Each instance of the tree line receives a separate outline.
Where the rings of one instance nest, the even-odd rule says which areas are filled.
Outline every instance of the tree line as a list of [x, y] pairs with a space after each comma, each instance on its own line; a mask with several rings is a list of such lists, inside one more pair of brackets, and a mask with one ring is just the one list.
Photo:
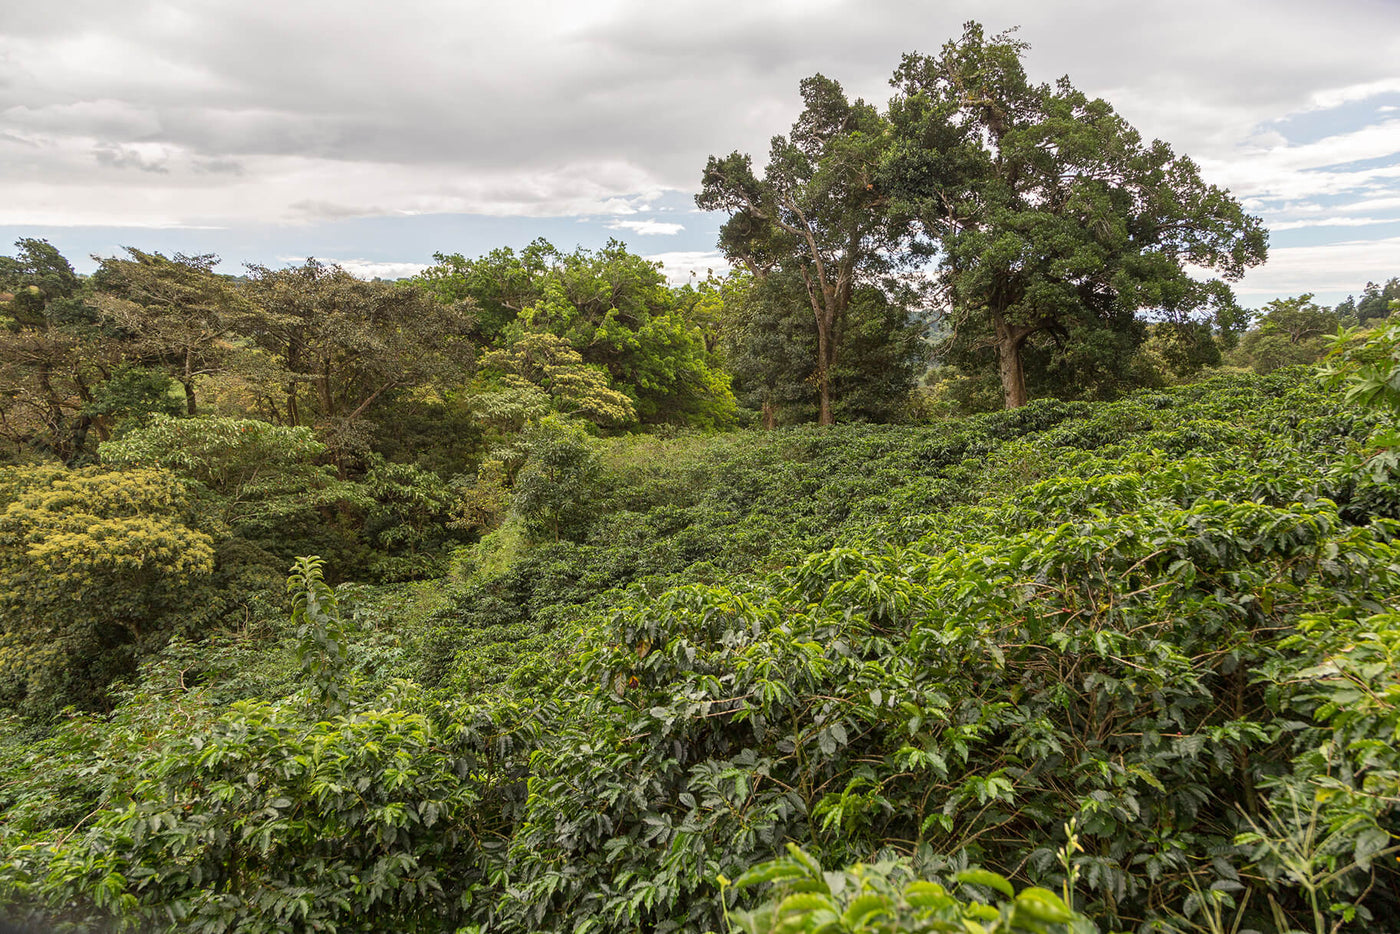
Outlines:
[[[670, 426], [716, 429], [746, 423], [893, 421], [929, 412], [1022, 406], [1030, 397], [1109, 398], [1137, 386], [1180, 380], [1208, 366], [1306, 355], [1295, 346], [1308, 340], [1271, 308], [1273, 336], [1256, 336], [1246, 354], [1229, 357], [1252, 322], [1230, 285], [1267, 256], [1267, 232], [1229, 193], [1202, 180], [1196, 164], [1160, 141], [1147, 142], [1103, 100], [1089, 98], [1065, 80], [1037, 84], [1024, 73], [1025, 43], [970, 23], [935, 55], [907, 54], [890, 81], [895, 92], [885, 109], [848, 97], [837, 82], [819, 74], [801, 82], [803, 109], [787, 135], [775, 135], [762, 173], [743, 152], [708, 159], [696, 204], [727, 214], [718, 242], [736, 272], [673, 288], [651, 263], [614, 241], [597, 251], [564, 252], [543, 240], [473, 258], [448, 253], [413, 280], [365, 282], [315, 259], [283, 270], [251, 264], [241, 276], [216, 275], [214, 255], [171, 257], [131, 248], [84, 279], [44, 241], [21, 240], [17, 256], [0, 259], [1, 368], [10, 389], [0, 401], [0, 434], [12, 447], [79, 464], [129, 421], [157, 411], [238, 414], [285, 426], [313, 426], [342, 476], [361, 470], [372, 453], [423, 460], [447, 424], [463, 442], [436, 460], [461, 464], [548, 411], [574, 418], [603, 433]], [[1385, 316], [1400, 287], [1393, 279], [1337, 306], [1337, 320], [1361, 323]], [[1289, 351], [1277, 350], [1279, 328], [1289, 329]]]

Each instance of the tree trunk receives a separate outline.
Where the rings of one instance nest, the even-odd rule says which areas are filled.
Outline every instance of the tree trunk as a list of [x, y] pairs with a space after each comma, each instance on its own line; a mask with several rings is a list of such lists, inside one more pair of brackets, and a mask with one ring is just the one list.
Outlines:
[[298, 348], [295, 342], [289, 341], [287, 345], [285, 356], [287, 369], [291, 377], [287, 383], [286, 396], [288, 424], [293, 427], [297, 427], [301, 425], [297, 397], [297, 387], [296, 374], [300, 365]]
[[825, 285], [824, 279], [820, 284], [820, 291], [805, 268], [801, 270], [814, 315], [818, 341], [817, 368], [814, 374], [817, 385], [819, 400], [819, 411], [818, 426], [832, 426], [834, 422], [831, 406], [830, 377], [831, 364], [835, 358], [835, 344], [834, 323], [837, 317], [834, 307], [835, 293]]
[[51, 379], [52, 364], [46, 361], [39, 363], [37, 370], [37, 380], [48, 409], [48, 423], [52, 433], [54, 453], [66, 464], [71, 465], [76, 459], [78, 452], [70, 447], [64, 447], [72, 444], [72, 435], [62, 408], [62, 401], [54, 389]]
[[1021, 350], [1025, 340], [1033, 331], [1029, 326], [1011, 326], [999, 315], [994, 315], [999, 374], [1004, 394], [1004, 406], [1008, 409], [1024, 406], [1028, 400], [1027, 396]]
[[80, 416], [75, 421], [70, 433], [71, 454], [66, 462], [68, 466], [74, 466], [83, 454], [92, 419], [88, 416]]
[[197, 405], [194, 385], [195, 381], [191, 351], [187, 349], [185, 354], [184, 365], [184, 374], [180, 381], [184, 390], [186, 401], [187, 414], [193, 416], [197, 414]]
[[816, 375], [819, 398], [819, 409], [818, 426], [830, 426], [835, 423], [831, 405], [830, 372], [829, 361], [831, 357], [832, 339], [829, 328], [819, 315], [817, 320], [818, 326], [818, 365]]
[[773, 430], [776, 426], [776, 407], [771, 400], [765, 400], [762, 404], [762, 420], [763, 428], [767, 430]]

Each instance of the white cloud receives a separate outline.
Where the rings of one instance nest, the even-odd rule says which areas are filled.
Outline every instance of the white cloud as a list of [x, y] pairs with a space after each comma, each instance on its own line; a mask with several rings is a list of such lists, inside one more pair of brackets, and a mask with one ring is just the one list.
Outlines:
[[723, 275], [731, 268], [723, 254], [713, 251], [673, 251], [647, 255], [646, 259], [660, 263], [667, 280], [675, 286], [698, 279], [704, 279], [712, 272], [718, 275]]
[[685, 229], [684, 224], [651, 220], [614, 220], [607, 225], [608, 229], [617, 230], [629, 230], [640, 235], [676, 235]]
[[1400, 166], [1363, 167], [1354, 169], [1336, 168], [1351, 163], [1400, 155], [1400, 120], [1388, 120], [1349, 132], [1332, 135], [1305, 145], [1290, 145], [1281, 141], [1266, 148], [1243, 148], [1231, 158], [1204, 158], [1200, 160], [1204, 172], [1211, 181], [1227, 186], [1236, 196], [1251, 197], [1293, 198], [1341, 193], [1379, 182], [1389, 182], [1400, 176]]
[[289, 156], [256, 156], [220, 163], [165, 144], [110, 145], [91, 139], [53, 140], [38, 148], [0, 140], [0, 172], [12, 176], [0, 205], [0, 224], [164, 226], [237, 222], [286, 224], [370, 216], [451, 213], [535, 217], [623, 214], [636, 211], [631, 202], [655, 198], [665, 190], [644, 168], [621, 162], [576, 164], [528, 173], [505, 171], [471, 171], [450, 163], [422, 166]]
[[1400, 79], [1394, 77], [1338, 88], [1331, 88], [1315, 92], [1310, 98], [1310, 109], [1321, 110], [1336, 108], [1345, 104], [1363, 100], [1383, 94], [1400, 92]]
[[1391, 223], [1400, 223], [1400, 217], [1383, 218], [1365, 217], [1344, 217], [1332, 216], [1273, 223], [1269, 225], [1269, 229], [1274, 232], [1325, 227], [1360, 227]]
[[[0, 47], [0, 223], [11, 225], [238, 226], [242, 228], [440, 213], [520, 217], [603, 217], [611, 229], [677, 237], [677, 247], [699, 247], [706, 220], [673, 225], [652, 218], [651, 203], [696, 188], [706, 155], [740, 149], [762, 163], [770, 135], [786, 130], [798, 112], [797, 81], [820, 70], [869, 100], [883, 101], [901, 52], [933, 52], [973, 17], [995, 32], [1019, 23], [1032, 78], [1045, 81], [1066, 73], [1085, 92], [1106, 97], [1147, 138], [1159, 137], [1201, 162], [1207, 180], [1230, 187], [1280, 232], [1317, 227], [1362, 228], [1383, 222], [1400, 198], [1400, 166], [1355, 166], [1400, 153], [1400, 120], [1389, 103], [1372, 110], [1370, 127], [1352, 106], [1336, 113], [1353, 122], [1305, 144], [1290, 144], [1281, 129], [1327, 125], [1331, 110], [1400, 91], [1393, 63], [1400, 54], [1400, 4], [1363, 0], [1192, 0], [1138, 5], [1128, 17], [1114, 0], [1045, 3], [1041, 0], [835, 0], [757, 4], [747, 0], [598, 0], [460, 4], [447, 0], [340, 0], [330, 20], [324, 4], [47, 0], [42, 4], [8, 4]], [[662, 253], [691, 268], [722, 264], [714, 253]], [[346, 246], [350, 255], [397, 255], [384, 244]]]
[[1382, 281], [1400, 274], [1400, 236], [1367, 241], [1355, 241], [1319, 246], [1274, 248], [1266, 265], [1248, 273], [1235, 290], [1242, 299], [1312, 293], [1358, 293], [1367, 281]]
[[[405, 278], [417, 275], [428, 268], [428, 264], [409, 262], [375, 261], [360, 259], [340, 259], [324, 258], [325, 263], [338, 265], [356, 277], [364, 279], [394, 279]], [[284, 258], [284, 262], [301, 263], [302, 259], [288, 260]]]

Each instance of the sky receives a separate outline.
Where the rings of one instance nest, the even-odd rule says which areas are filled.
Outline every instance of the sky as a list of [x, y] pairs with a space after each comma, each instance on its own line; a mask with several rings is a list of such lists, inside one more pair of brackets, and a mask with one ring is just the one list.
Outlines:
[[1310, 291], [1327, 304], [1400, 273], [1400, 3], [1395, 0], [1135, 0], [710, 0], [486, 1], [466, 0], [0, 0], [0, 252], [17, 237], [46, 237], [84, 272], [125, 246], [171, 253], [217, 253], [230, 273], [249, 263], [277, 266], [315, 256], [367, 276], [411, 276], [440, 252], [472, 255], [545, 237], [561, 248], [598, 247], [613, 237], [661, 263], [674, 281], [725, 266], [714, 245], [722, 216], [697, 212], [692, 200], [707, 156], [741, 149], [762, 165], [771, 135], [786, 132], [800, 108], [799, 79], [820, 71], [871, 102], [888, 100], [888, 79], [904, 52], [934, 52], [973, 18], [993, 32], [1018, 26], [1031, 78], [1049, 81], [1066, 74], [1079, 89], [1106, 99], [1146, 137], [1163, 139], [1198, 162], [1207, 181], [1227, 188], [1271, 230], [1270, 260], [1236, 287], [1245, 306]]

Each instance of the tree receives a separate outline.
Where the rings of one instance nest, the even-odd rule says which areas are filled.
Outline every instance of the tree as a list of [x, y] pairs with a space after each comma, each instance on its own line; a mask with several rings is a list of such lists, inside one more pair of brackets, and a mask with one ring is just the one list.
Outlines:
[[0, 257], [0, 375], [0, 433], [17, 444], [73, 464], [88, 455], [87, 437], [94, 426], [100, 438], [107, 433], [107, 422], [89, 410], [99, 386], [109, 377], [114, 358], [109, 333], [105, 333], [96, 312], [85, 302], [83, 284], [66, 259], [46, 240], [20, 239], [15, 257]]
[[889, 143], [887, 124], [875, 108], [859, 99], [850, 102], [837, 82], [817, 74], [800, 82], [804, 108], [788, 136], [773, 136], [769, 161], [762, 178], [754, 174], [751, 157], [736, 151], [722, 158], [710, 156], [695, 203], [704, 210], [725, 210], [730, 216], [721, 229], [720, 249], [759, 278], [779, 269], [799, 277], [814, 319], [817, 349], [813, 378], [817, 393], [820, 425], [834, 424], [832, 377], [841, 356], [842, 327], [857, 288], [874, 286], [893, 267], [892, 234], [900, 225], [889, 216], [887, 199], [876, 176]]
[[[736, 393], [744, 404], [757, 412], [764, 428], [810, 419], [820, 411], [815, 375], [819, 350], [803, 283], [796, 273], [776, 271], [759, 278], [738, 270], [717, 287], [723, 297], [721, 344], [727, 365], [734, 374]], [[849, 305], [836, 333], [841, 355], [829, 372], [833, 419], [842, 420], [889, 421], [901, 415], [917, 370], [924, 366], [926, 346], [908, 309], [910, 303], [893, 298], [888, 290], [864, 285], [853, 290]]]
[[483, 344], [494, 345], [501, 337], [504, 330], [528, 307], [538, 301], [542, 294], [544, 281], [549, 276], [559, 257], [559, 251], [545, 239], [539, 237], [518, 253], [509, 247], [499, 248], [478, 259], [468, 259], [461, 254], [433, 254], [437, 263], [420, 274], [415, 283], [446, 304], [470, 300], [477, 308], [473, 336]]
[[800, 413], [810, 420], [815, 401], [811, 377], [816, 365], [816, 343], [809, 311], [793, 304], [794, 282], [783, 282], [785, 274], [779, 273], [758, 277], [738, 270], [720, 285], [724, 306], [720, 343], [727, 365], [734, 376], [736, 394], [743, 404], [759, 412], [763, 427], [770, 429]]
[[128, 259], [106, 258], [93, 276], [93, 304], [122, 332], [124, 356], [145, 366], [158, 366], [171, 375], [183, 387], [187, 415], [198, 413], [196, 386], [200, 377], [220, 371], [237, 349], [231, 340], [251, 314], [251, 305], [230, 279], [212, 272], [219, 259], [211, 254], [192, 256], [177, 254], [172, 258], [127, 247]]
[[419, 285], [444, 300], [471, 299], [481, 311], [481, 337], [501, 349], [510, 349], [532, 334], [548, 334], [566, 341], [585, 364], [605, 369], [611, 388], [626, 395], [637, 419], [645, 424], [671, 423], [717, 428], [733, 422], [735, 404], [727, 379], [713, 355], [713, 336], [686, 313], [695, 307], [669, 288], [658, 264], [628, 251], [624, 244], [614, 239], [597, 252], [580, 248], [566, 255], [544, 240], [537, 240], [518, 254], [509, 249], [497, 250], [478, 260], [438, 255], [439, 263], [418, 278]]
[[1391, 278], [1382, 286], [1372, 282], [1368, 282], [1363, 292], [1363, 299], [1355, 306], [1359, 324], [1366, 325], [1368, 321], [1387, 318], [1391, 310], [1391, 302], [1400, 298], [1400, 278]]
[[135, 653], [155, 647], [181, 613], [199, 602], [199, 587], [214, 569], [212, 538], [196, 529], [182, 484], [171, 474], [153, 469], [114, 471], [92, 467], [75, 470], [42, 466], [0, 470], [0, 697], [40, 713], [68, 704], [95, 704], [109, 681], [129, 671]]
[[339, 267], [311, 260], [300, 266], [277, 270], [259, 266], [249, 267], [248, 293], [259, 309], [250, 329], [256, 342], [277, 361], [276, 385], [264, 386], [264, 402], [274, 420], [293, 426], [313, 424], [342, 470], [368, 452], [373, 425], [369, 416], [387, 393], [430, 383], [462, 383], [468, 378], [475, 348], [468, 336], [473, 314], [469, 303], [442, 304], [412, 285], [360, 280]]
[[528, 532], [539, 541], [574, 539], [585, 530], [592, 514], [587, 498], [599, 469], [595, 443], [579, 422], [549, 414], [525, 431], [525, 442], [529, 459], [515, 480], [513, 508], [524, 522]]
[[556, 410], [566, 414], [577, 415], [599, 426], [622, 426], [635, 421], [636, 414], [630, 399], [625, 395], [609, 387], [607, 374], [600, 366], [585, 364], [582, 356], [565, 340], [550, 333], [528, 332], [506, 347], [483, 354], [480, 367], [484, 373], [497, 375], [503, 387], [500, 391], [530, 395], [532, 389], [547, 394]]
[[[1084, 343], [1094, 333], [1146, 334], [1134, 321], [1141, 309], [1167, 320], [1213, 319], [1230, 327], [1242, 316], [1228, 285], [1266, 257], [1266, 230], [1224, 190], [1204, 183], [1196, 165], [1159, 140], [1149, 145], [1103, 99], [1089, 99], [1062, 77], [1054, 86], [1029, 82], [1020, 60], [1027, 46], [1004, 33], [987, 39], [978, 23], [967, 23], [961, 39], [947, 43], [938, 55], [907, 54], [892, 81], [898, 91], [890, 106], [894, 142], [885, 153], [877, 187], [887, 187], [894, 204], [916, 216], [924, 255], [934, 256], [955, 343], [994, 348], [1006, 408], [1028, 401], [1022, 351], [1033, 341], [1060, 350]], [[1219, 278], [1204, 280], [1188, 275], [1187, 266], [1217, 271]], [[1115, 354], [1122, 341], [1102, 341]]]
[[321, 463], [327, 446], [316, 439], [310, 427], [277, 426], [260, 420], [212, 416], [180, 418], [158, 415], [118, 439], [99, 445], [102, 462], [122, 469], [159, 468], [180, 477], [197, 503], [206, 522], [264, 550], [255, 559], [283, 568], [286, 559], [315, 550], [327, 555], [342, 538], [336, 535], [346, 510], [368, 510], [373, 502], [361, 487], [335, 477], [333, 468]]
[[1246, 333], [1240, 344], [1239, 355], [1258, 372], [1267, 373], [1284, 366], [1316, 363], [1326, 354], [1326, 336], [1339, 330], [1340, 320], [1336, 313], [1312, 301], [1313, 295], [1309, 293], [1297, 297], [1273, 300], [1266, 304], [1257, 327]]

